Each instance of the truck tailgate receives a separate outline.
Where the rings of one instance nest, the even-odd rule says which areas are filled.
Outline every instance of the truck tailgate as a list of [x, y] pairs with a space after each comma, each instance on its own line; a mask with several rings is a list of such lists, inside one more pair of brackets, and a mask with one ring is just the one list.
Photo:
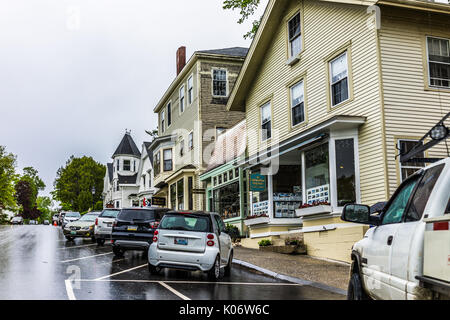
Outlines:
[[426, 223], [426, 228], [424, 238], [424, 261], [423, 276], [432, 278], [446, 282], [450, 284], [450, 215], [443, 215], [445, 216], [423, 219]]

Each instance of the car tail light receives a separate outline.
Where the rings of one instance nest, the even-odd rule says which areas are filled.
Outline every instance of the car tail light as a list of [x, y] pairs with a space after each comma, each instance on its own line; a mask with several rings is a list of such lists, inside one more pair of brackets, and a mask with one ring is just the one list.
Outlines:
[[158, 241], [158, 237], [154, 236], [153, 238], [153, 242], [157, 242]]
[[433, 231], [449, 230], [449, 226], [450, 222], [445, 221], [443, 222], [434, 222], [433, 225]]
[[114, 221], [112, 225], [113, 228], [117, 226], [117, 221]]
[[159, 234], [158, 230], [155, 230], [154, 234], [155, 236]]
[[214, 246], [214, 241], [210, 240], [208, 242], [207, 240], [207, 245], [210, 246]]
[[154, 221], [156, 222], [151, 222], [150, 225], [151, 228], [155, 229], [159, 226], [159, 222], [158, 222]]
[[214, 235], [212, 234], [208, 234], [207, 237], [209, 240], [213, 240], [214, 239]]
[[98, 226], [98, 218], [96, 218], [95, 223], [96, 226]]

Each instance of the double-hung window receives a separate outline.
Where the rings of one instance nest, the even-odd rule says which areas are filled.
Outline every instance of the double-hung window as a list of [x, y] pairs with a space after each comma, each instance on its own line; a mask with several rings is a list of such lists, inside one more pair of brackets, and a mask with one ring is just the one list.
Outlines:
[[171, 103], [169, 102], [167, 106], [167, 126], [168, 128], [171, 124]]
[[153, 164], [153, 168], [155, 176], [155, 177], [159, 175], [161, 170], [160, 159], [160, 151], [158, 151], [158, 152], [154, 154]]
[[[413, 174], [417, 171], [424, 167], [424, 163], [410, 161], [406, 162], [400, 162], [402, 161], [399, 162], [400, 168], [400, 181], [404, 181], [405, 179]], [[418, 141], [416, 140], [398, 140], [398, 147], [400, 151], [400, 154], [406, 155], [410, 150], [411, 151], [414, 146], [417, 145]], [[415, 157], [419, 157], [422, 158], [424, 157], [424, 153], [422, 152], [417, 154]]]
[[161, 132], [164, 133], [165, 129], [165, 113], [164, 109], [161, 113]]
[[188, 137], [188, 146], [189, 150], [193, 149], [194, 145], [193, 144], [193, 132], [191, 132]]
[[302, 81], [298, 83], [291, 87], [290, 92], [291, 90], [291, 108], [292, 126], [294, 126], [305, 121], [304, 98], [304, 82]]
[[227, 95], [227, 75], [226, 70], [217, 69], [213, 69], [213, 95], [215, 96], [226, 97]]
[[185, 86], [183, 85], [180, 89], [179, 96], [180, 112], [181, 113], [185, 112], [184, 111], [185, 103]]
[[261, 107], [261, 130], [262, 136], [261, 134], [262, 141], [264, 141], [271, 138], [271, 104], [272, 103], [268, 102]]
[[348, 58], [347, 51], [330, 62], [330, 69], [331, 101], [331, 105], [334, 106], [339, 104], [349, 99], [349, 91], [348, 68]]
[[171, 171], [173, 167], [172, 158], [172, 149], [165, 149], [163, 152], [164, 170], [165, 171]]
[[187, 82], [188, 88], [188, 103], [189, 105], [192, 104], [193, 100], [193, 76], [190, 76]]
[[123, 163], [123, 171], [130, 171], [131, 169], [131, 165], [130, 160], [124, 160]]
[[450, 88], [450, 39], [427, 37], [428, 58], [429, 76], [429, 85], [435, 87]]
[[301, 26], [300, 19], [300, 13], [297, 13], [293, 18], [289, 20], [288, 24], [289, 38], [289, 45], [290, 57], [295, 57], [301, 52], [302, 48]]

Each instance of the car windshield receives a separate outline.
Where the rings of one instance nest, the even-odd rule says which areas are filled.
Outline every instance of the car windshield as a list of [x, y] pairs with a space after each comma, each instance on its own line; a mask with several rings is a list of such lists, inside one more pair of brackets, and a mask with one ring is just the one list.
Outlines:
[[155, 220], [155, 211], [153, 210], [141, 210], [127, 209], [123, 209], [125, 210], [121, 210], [118, 216], [118, 219], [127, 221], [140, 220], [144, 221]]
[[97, 216], [95, 215], [89, 214], [87, 214], [83, 216], [77, 221], [84, 221], [91, 222], [95, 222], [95, 220]]
[[76, 212], [68, 212], [70, 213], [66, 213], [65, 216], [66, 217], [80, 217], [80, 213]]
[[104, 210], [100, 215], [99, 217], [108, 218], [116, 218], [119, 212], [118, 210]]
[[162, 220], [159, 226], [160, 229], [173, 230], [179, 230], [199, 232], [209, 232], [210, 228], [209, 225], [210, 225], [208, 217], [199, 216], [195, 216], [189, 215], [190, 216], [182, 215], [166, 215]]

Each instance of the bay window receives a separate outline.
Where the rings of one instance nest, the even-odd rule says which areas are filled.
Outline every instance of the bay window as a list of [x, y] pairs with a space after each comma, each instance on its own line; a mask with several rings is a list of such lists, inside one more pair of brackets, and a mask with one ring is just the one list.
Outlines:
[[177, 182], [177, 194], [178, 206], [178, 210], [184, 210], [184, 178], [178, 181]]
[[305, 189], [308, 204], [330, 203], [330, 189], [329, 166], [329, 157], [328, 142], [305, 152], [305, 180], [306, 184]]

